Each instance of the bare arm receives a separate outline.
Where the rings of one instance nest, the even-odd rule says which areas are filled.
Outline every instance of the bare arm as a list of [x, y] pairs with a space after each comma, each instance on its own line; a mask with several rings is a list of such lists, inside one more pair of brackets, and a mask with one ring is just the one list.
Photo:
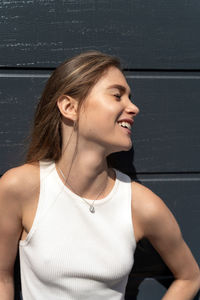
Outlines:
[[17, 196], [18, 192], [17, 187], [17, 183], [13, 176], [12, 171], [8, 171], [0, 180], [0, 300], [14, 300], [14, 291], [13, 272], [14, 264], [16, 257], [18, 247], [18, 243], [22, 231], [21, 218], [21, 210], [18, 197]]
[[165, 300], [192, 300], [200, 288], [200, 275], [199, 268], [188, 247], [182, 237], [181, 232], [175, 218], [160, 198], [154, 193], [146, 187], [136, 182], [132, 184], [135, 195], [133, 198], [133, 214], [137, 221], [137, 225], [136, 226], [139, 238], [144, 237], [148, 238], [149, 240], [161, 256], [174, 275], [175, 279], [162, 299]]

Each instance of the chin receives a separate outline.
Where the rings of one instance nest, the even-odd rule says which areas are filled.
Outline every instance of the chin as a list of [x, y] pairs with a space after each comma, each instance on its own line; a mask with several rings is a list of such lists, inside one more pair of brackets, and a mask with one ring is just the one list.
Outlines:
[[132, 141], [130, 140], [129, 142], [123, 145], [122, 144], [120, 148], [122, 149], [118, 151], [129, 151], [132, 147]]
[[132, 148], [132, 144], [128, 146], [123, 148], [121, 151], [128, 151]]
[[119, 145], [114, 148], [113, 146], [113, 148], [110, 152], [110, 154], [113, 153], [124, 151], [129, 151], [132, 147], [132, 142], [126, 145]]

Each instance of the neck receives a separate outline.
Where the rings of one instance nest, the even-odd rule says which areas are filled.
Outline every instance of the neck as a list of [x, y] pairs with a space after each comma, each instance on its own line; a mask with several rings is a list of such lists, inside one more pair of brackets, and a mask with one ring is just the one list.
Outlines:
[[96, 146], [94, 150], [92, 147], [87, 148], [85, 147], [80, 150], [78, 149], [75, 151], [71, 151], [68, 148], [63, 154], [57, 165], [62, 171], [66, 179], [65, 184], [72, 188], [74, 192], [81, 196], [89, 199], [90, 198], [94, 199], [101, 192], [98, 199], [100, 199], [105, 196], [106, 190], [109, 189], [109, 180], [111, 176], [112, 170], [108, 169], [106, 157], [103, 151], [98, 151]]

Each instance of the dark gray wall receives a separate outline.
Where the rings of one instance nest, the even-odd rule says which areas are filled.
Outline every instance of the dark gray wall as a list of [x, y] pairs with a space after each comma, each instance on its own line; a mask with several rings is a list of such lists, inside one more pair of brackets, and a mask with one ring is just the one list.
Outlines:
[[[200, 38], [199, 34], [200, 22], [200, 2], [196, 0], [185, 1], [179, 0], [170, 1], [118, 0], [80, 0], [50, 1], [46, 0], [30, 1], [9, 1], [0, 1], [1, 16], [0, 21], [0, 154], [0, 174], [23, 161], [31, 121], [37, 100], [51, 71], [61, 62], [71, 56], [90, 49], [95, 49], [119, 56], [122, 60], [126, 75], [133, 92], [133, 100], [140, 109], [133, 128], [133, 142], [134, 148], [133, 159], [138, 179], [161, 197], [176, 216], [186, 240], [198, 262], [200, 262], [199, 242], [200, 230], [199, 220], [200, 176], [200, 113]], [[130, 276], [127, 294], [127, 299], [133, 299], [133, 294], [141, 277], [152, 276], [158, 279], [171, 277], [155, 255], [155, 260], [151, 248], [144, 241], [138, 253], [136, 266]], [[164, 290], [157, 282], [149, 279], [143, 282], [137, 299], [159, 299]], [[128, 156], [124, 155], [122, 160], [127, 172], [131, 173], [133, 169], [127, 164]]]

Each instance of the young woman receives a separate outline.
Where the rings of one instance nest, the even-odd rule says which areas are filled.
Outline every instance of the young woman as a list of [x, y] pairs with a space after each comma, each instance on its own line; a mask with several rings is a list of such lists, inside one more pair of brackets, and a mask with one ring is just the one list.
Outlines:
[[199, 268], [186, 244], [182, 238], [180, 230], [173, 216], [160, 198], [145, 186], [133, 181], [126, 175], [110, 166], [108, 157], [111, 153], [128, 150], [132, 147], [131, 130], [139, 109], [130, 99], [130, 89], [120, 67], [119, 61], [115, 57], [92, 51], [75, 57], [65, 62], [54, 71], [47, 83], [37, 108], [31, 142], [28, 152], [26, 164], [6, 172], [0, 181], [0, 300], [13, 300], [13, 268], [18, 247], [20, 252], [22, 290], [23, 300], [54, 300], [69, 299], [74, 300], [123, 299], [128, 276], [133, 264], [133, 257], [136, 244], [141, 238], [147, 237], [174, 274], [175, 279], [162, 300], [188, 300], [193, 298], [200, 286]]

